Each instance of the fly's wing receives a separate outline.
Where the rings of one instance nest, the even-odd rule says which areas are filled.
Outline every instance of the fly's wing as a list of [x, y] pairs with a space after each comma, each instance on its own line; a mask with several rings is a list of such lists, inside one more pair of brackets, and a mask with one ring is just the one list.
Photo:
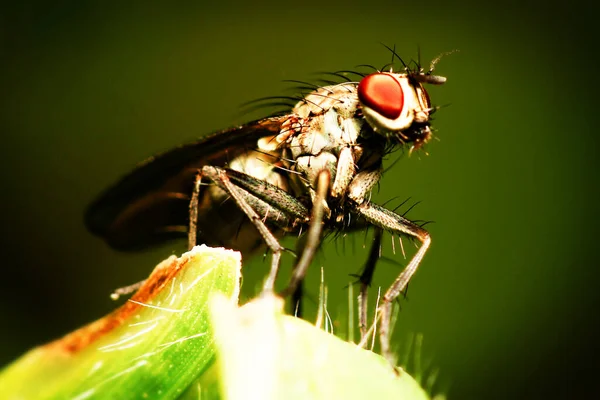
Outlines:
[[207, 136], [194, 143], [190, 143], [150, 158], [138, 165], [135, 169], [106, 191], [90, 205], [85, 214], [85, 224], [91, 232], [105, 239], [111, 247], [121, 250], [138, 250], [173, 238], [186, 236], [189, 223], [188, 211], [194, 180], [199, 168], [205, 165], [223, 166], [241, 154], [256, 148], [258, 139], [278, 134], [282, 123], [286, 117], [280, 116], [256, 121]]

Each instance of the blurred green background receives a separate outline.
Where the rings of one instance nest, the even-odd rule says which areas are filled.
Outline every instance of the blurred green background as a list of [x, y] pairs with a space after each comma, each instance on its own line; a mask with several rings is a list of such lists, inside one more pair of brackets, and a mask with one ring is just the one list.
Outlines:
[[[0, 154], [2, 191], [0, 309], [0, 366], [32, 347], [59, 336], [115, 308], [109, 296], [113, 289], [143, 279], [159, 260], [184, 250], [186, 243], [173, 243], [149, 253], [119, 254], [85, 231], [82, 222], [83, 209], [96, 195], [145, 157], [212, 132], [265, 115], [266, 110], [242, 115], [240, 104], [265, 96], [292, 94], [285, 79], [317, 80], [316, 72], [354, 69], [357, 64], [385, 65], [391, 58], [380, 42], [393, 46], [406, 58], [416, 57], [418, 45], [425, 61], [454, 48], [461, 52], [443, 58], [435, 72], [448, 77], [447, 85], [429, 90], [435, 105], [451, 104], [438, 112], [434, 122], [439, 140], [428, 145], [429, 157], [422, 153], [404, 158], [386, 175], [373, 199], [393, 207], [408, 197], [422, 201], [408, 216], [429, 221], [433, 244], [411, 286], [396, 325], [396, 345], [401, 352], [410, 333], [424, 333], [423, 357], [440, 369], [440, 387], [453, 399], [562, 398], [586, 394], [595, 376], [588, 363], [597, 363], [599, 267], [593, 241], [598, 219], [597, 136], [591, 132], [596, 93], [592, 88], [595, 48], [586, 43], [592, 36], [594, 10], [582, 3], [555, 7], [541, 2], [393, 2], [265, 2], [260, 5], [222, 1], [208, 7], [192, 1], [124, 6], [101, 1], [22, 2], [3, 6], [0, 15]], [[313, 298], [318, 294], [319, 267], [324, 265], [331, 314], [346, 319], [348, 275], [359, 271], [367, 254], [364, 234], [328, 242], [312, 268], [308, 289]], [[246, 292], [267, 273], [268, 261], [259, 256], [245, 267]], [[380, 263], [373, 287], [389, 285], [400, 270], [391, 263]], [[393, 256], [387, 235], [385, 256], [403, 261], [400, 254]]]

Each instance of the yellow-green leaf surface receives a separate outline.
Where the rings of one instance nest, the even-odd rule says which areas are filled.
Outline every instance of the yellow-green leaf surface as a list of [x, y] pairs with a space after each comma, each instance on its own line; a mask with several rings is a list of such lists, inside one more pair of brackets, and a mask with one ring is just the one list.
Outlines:
[[270, 296], [263, 296], [239, 309], [224, 298], [215, 299], [212, 308], [212, 313], [218, 351], [218, 363], [213, 368], [219, 367], [222, 391], [226, 400], [257, 399], [269, 400], [282, 399], [290, 400], [297, 399], [402, 399], [419, 400], [429, 398], [422, 388], [403, 370], [396, 374], [388, 363], [380, 356], [349, 343], [319, 329], [305, 321], [282, 314], [283, 303], [281, 299]]
[[214, 354], [213, 333], [209, 319], [209, 297], [218, 292], [233, 306], [237, 305], [240, 276], [240, 256], [237, 252], [200, 246], [178, 258], [172, 257], [159, 264], [139, 291], [128, 302], [111, 314], [54, 342], [32, 350], [0, 372], [0, 399], [43, 399], [58, 398], [81, 399], [93, 398], [114, 399], [138, 398], [151, 399], [171, 399], [179, 397], [212, 363]]

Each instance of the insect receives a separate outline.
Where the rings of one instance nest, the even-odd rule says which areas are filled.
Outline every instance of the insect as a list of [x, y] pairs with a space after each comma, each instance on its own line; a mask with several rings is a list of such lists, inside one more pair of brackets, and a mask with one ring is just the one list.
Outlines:
[[381, 350], [386, 357], [391, 358], [389, 339], [392, 304], [405, 288], [422, 260], [431, 242], [428, 232], [417, 224], [370, 201], [369, 194], [383, 174], [382, 158], [397, 148], [418, 149], [431, 138], [430, 117], [434, 110], [424, 84], [442, 85], [446, 78], [432, 74], [438, 57], [426, 73], [418, 63], [404, 64], [403, 72], [379, 71], [366, 75], [361, 74], [358, 82], [349, 81], [316, 88], [300, 99], [290, 112], [269, 117], [220, 132], [147, 159], [98, 198], [87, 210], [85, 221], [90, 231], [106, 240], [110, 246], [120, 250], [134, 250], [187, 235], [190, 248], [198, 243], [236, 249], [247, 255], [266, 244], [272, 253], [271, 268], [264, 286], [264, 291], [273, 291], [283, 248], [277, 239], [286, 234], [305, 234], [305, 241], [289, 284], [283, 293], [289, 294], [297, 290], [325, 232], [362, 230], [370, 226], [375, 226], [375, 239], [371, 255], [360, 278], [362, 285], [359, 307], [361, 332], [366, 336], [366, 291], [372, 277], [383, 230], [415, 239], [422, 243], [413, 257], [382, 298], [379, 308]]

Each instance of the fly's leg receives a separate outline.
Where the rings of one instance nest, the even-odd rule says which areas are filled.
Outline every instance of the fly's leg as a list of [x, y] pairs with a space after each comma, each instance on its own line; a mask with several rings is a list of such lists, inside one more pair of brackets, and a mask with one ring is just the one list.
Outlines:
[[[367, 312], [368, 290], [372, 280], [376, 264], [380, 256], [381, 241], [384, 227], [376, 227], [370, 252], [364, 268], [359, 278], [361, 283], [360, 292], [358, 299], [359, 327], [361, 334], [361, 343], [366, 342], [367, 330]], [[367, 196], [380, 179], [382, 174], [382, 165], [374, 165], [372, 169], [368, 170], [362, 171], [356, 175], [348, 187], [348, 198], [355, 207], [364, 203]]]
[[317, 184], [315, 200], [314, 199], [309, 229], [307, 233], [305, 245], [300, 258], [296, 264], [293, 271], [292, 276], [288, 285], [280, 294], [284, 297], [294, 292], [305, 276], [307, 270], [313, 259], [315, 254], [318, 249], [321, 242], [321, 238], [326, 202], [325, 202], [329, 188], [330, 178], [330, 173], [326, 170], [322, 170], [317, 177]]
[[303, 310], [302, 301], [304, 292], [303, 289], [304, 285], [302, 279], [297, 285], [296, 289], [294, 291], [291, 296], [291, 303], [292, 309], [291, 311], [293, 315], [301, 319], [303, 315]]
[[[298, 318], [302, 318], [303, 312], [304, 282], [300, 281], [296, 288], [291, 295], [291, 302], [290, 313]], [[304, 252], [306, 236], [300, 236], [296, 242], [295, 254], [300, 255]], [[296, 265], [298, 260], [296, 259]]]
[[310, 219], [309, 210], [294, 197], [277, 186], [263, 180], [257, 179], [242, 172], [230, 169], [223, 169], [212, 167], [211, 168], [224, 171], [227, 175], [233, 184], [245, 190], [254, 196], [268, 204], [280, 210], [291, 218], [294, 223], [308, 223]]
[[[229, 192], [219, 177], [219, 172], [227, 173], [227, 170], [208, 166], [210, 167], [204, 167], [203, 172], [199, 171], [194, 182], [194, 186], [189, 208], [189, 221], [188, 244], [191, 250], [197, 243], [199, 203], [199, 196], [202, 177], [203, 175], [211, 178], [216, 185], [226, 192]], [[264, 219], [275, 225], [286, 227], [290, 224], [290, 218], [280, 209], [261, 200], [256, 196], [238, 185], [234, 184], [237, 188], [244, 201], [249, 204], [251, 208], [255, 210], [258, 215], [262, 215]]]
[[189, 220], [188, 243], [188, 250], [191, 250], [197, 243], [197, 226], [198, 218], [199, 196], [200, 189], [202, 176], [200, 172], [198, 172], [195, 178], [191, 200], [189, 204]]
[[[201, 174], [197, 172], [194, 184], [193, 191], [189, 207], [189, 220], [188, 243], [188, 250], [191, 250], [197, 243], [197, 226], [199, 193], [201, 181]], [[121, 296], [128, 295], [138, 290], [146, 281], [145, 279], [134, 284], [116, 289], [111, 295], [112, 300], [118, 300]]]
[[315, 198], [311, 216], [309, 218], [309, 211], [291, 195], [277, 187], [234, 170], [227, 170], [227, 174], [236, 185], [243, 188], [262, 200], [277, 207], [285, 213], [293, 217], [300, 223], [310, 223], [305, 242], [298, 254], [301, 255], [294, 268], [289, 284], [280, 294], [285, 297], [291, 294], [292, 300], [293, 313], [299, 317], [302, 313], [301, 299], [302, 295], [302, 281], [313, 258], [320, 245], [326, 204], [326, 200], [329, 189], [330, 173], [326, 169], [317, 174]]
[[354, 204], [354, 211], [372, 224], [396, 234], [408, 235], [417, 239], [422, 243], [420, 247], [408, 264], [392, 285], [386, 292], [383, 297], [378, 311], [381, 319], [380, 332], [380, 339], [382, 355], [391, 363], [394, 364], [394, 358], [390, 348], [390, 335], [391, 313], [393, 303], [405, 288], [417, 269], [431, 243], [431, 240], [428, 232], [405, 218], [377, 205], [365, 201], [361, 204]]
[[235, 201], [238, 206], [248, 217], [257, 229], [267, 245], [272, 252], [272, 258], [271, 269], [263, 288], [264, 292], [272, 292], [274, 288], [274, 283], [278, 272], [281, 255], [285, 249], [271, 232], [261, 218], [248, 202], [239, 190], [230, 180], [225, 170], [209, 166], [202, 169], [202, 175], [206, 176], [213, 181], [218, 183]]
[[202, 170], [202, 175], [208, 177], [231, 196], [239, 207], [251, 220], [273, 253], [271, 269], [264, 286], [263, 291], [273, 291], [275, 280], [277, 276], [281, 254], [284, 249], [276, 238], [270, 231], [263, 220], [264, 219], [282, 226], [296, 226], [309, 223], [310, 217], [307, 208], [295, 198], [281, 188], [238, 171], [209, 166], [204, 166]]
[[[284, 249], [262, 220], [260, 215], [269, 215], [269, 219], [275, 221], [283, 219], [293, 226], [310, 222], [305, 244], [288, 285], [281, 293], [283, 297], [294, 293], [297, 302], [302, 295], [301, 289], [297, 291], [320, 244], [327, 197], [330, 180], [330, 173], [326, 170], [321, 171], [317, 177], [316, 195], [311, 215], [306, 207], [295, 198], [281, 188], [238, 171], [207, 166], [202, 168], [202, 175], [209, 178], [233, 197], [237, 204], [252, 221], [263, 237], [268, 246], [273, 252], [273, 257], [271, 270], [264, 286], [264, 291], [272, 291], [278, 270], [281, 253]], [[279, 213], [280, 217], [274, 219], [273, 212]]]
[[143, 280], [133, 284], [123, 287], [118, 288], [112, 292], [110, 296], [112, 300], [117, 300], [122, 296], [129, 295], [139, 290], [143, 285], [146, 281], [147, 280]]
[[361, 283], [359, 296], [358, 299], [358, 307], [359, 327], [361, 335], [361, 341], [365, 340], [368, 332], [367, 327], [367, 313], [368, 293], [368, 289], [372, 281], [373, 276], [377, 261], [380, 257], [381, 247], [381, 243], [383, 231], [381, 228], [377, 227], [375, 229], [373, 240], [367, 261], [366, 262], [362, 273], [359, 278], [359, 282]]

